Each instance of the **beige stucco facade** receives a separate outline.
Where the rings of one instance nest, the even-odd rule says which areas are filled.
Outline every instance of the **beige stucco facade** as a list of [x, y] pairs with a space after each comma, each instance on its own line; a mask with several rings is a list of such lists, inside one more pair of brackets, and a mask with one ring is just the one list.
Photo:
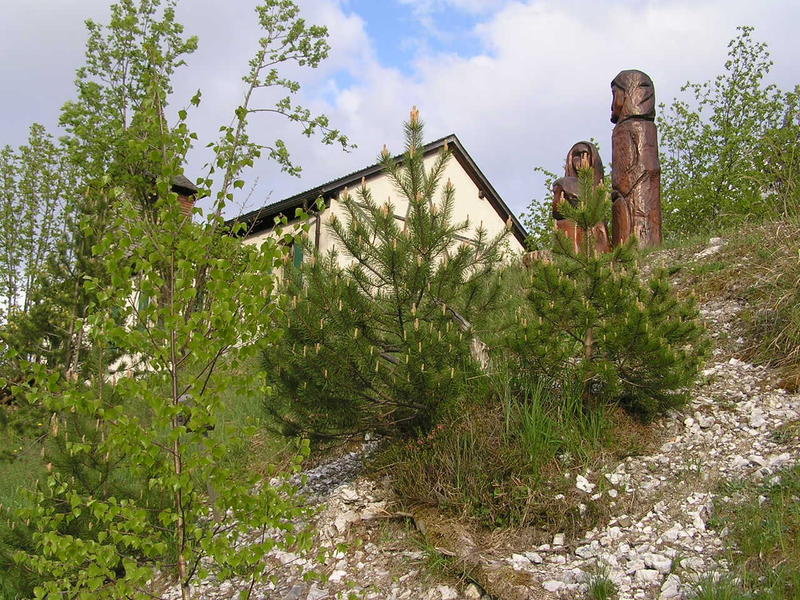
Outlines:
[[[506, 222], [455, 157], [451, 157], [442, 176], [436, 199], [440, 201], [444, 183], [449, 179], [455, 190], [455, 198], [452, 217], [453, 223], [469, 222], [469, 228], [464, 234], [465, 238], [474, 239], [479, 227], [484, 227], [490, 239], [506, 229]], [[320, 213], [311, 218], [309, 222], [308, 239], [322, 253], [326, 253], [337, 245], [328, 225], [332, 216], [345, 220], [346, 212], [343, 205], [338, 199], [343, 192], [339, 191], [335, 196], [328, 201], [329, 206]], [[393, 207], [394, 214], [399, 219], [405, 218], [408, 208], [408, 202], [384, 173], [378, 173], [364, 180], [375, 202], [380, 205], [389, 202]], [[273, 227], [245, 237], [244, 244], [259, 244], [270, 235], [274, 235]], [[515, 235], [507, 235], [509, 252], [518, 254], [523, 252], [523, 246]], [[436, 153], [431, 153], [425, 157], [425, 170], [429, 170], [437, 158]], [[347, 260], [340, 252], [340, 260]], [[356, 189], [351, 189], [351, 194], [355, 193]]]

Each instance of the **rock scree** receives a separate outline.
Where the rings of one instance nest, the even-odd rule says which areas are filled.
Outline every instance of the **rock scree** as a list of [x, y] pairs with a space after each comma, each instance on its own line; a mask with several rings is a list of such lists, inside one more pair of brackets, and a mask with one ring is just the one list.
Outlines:
[[[254, 587], [253, 599], [314, 600], [355, 597], [371, 600], [512, 600], [583, 597], [593, 574], [603, 571], [617, 586], [619, 599], [685, 600], [699, 577], [728, 571], [722, 531], [709, 528], [719, 483], [726, 479], [770, 480], [777, 471], [800, 460], [799, 443], [770, 434], [783, 424], [800, 419], [800, 397], [778, 388], [769, 370], [731, 357], [721, 346], [705, 369], [687, 407], [671, 412], [655, 424], [663, 443], [655, 454], [627, 458], [608, 471], [570, 474], [586, 503], [607, 501], [612, 514], [607, 522], [572, 539], [558, 533], [548, 544], [519, 548], [502, 555], [480, 552], [465, 531], [449, 538], [460, 540], [456, 548], [434, 548], [472, 574], [472, 580], [455, 581], [424, 568], [425, 552], [413, 541], [418, 535], [414, 528], [397, 526], [404, 517], [424, 530], [426, 520], [398, 511], [389, 480], [374, 481], [363, 475], [363, 459], [377, 446], [375, 441], [366, 442], [361, 448], [306, 471], [301, 490], [318, 510], [312, 520], [318, 547], [330, 551], [322, 564], [290, 552], [274, 551], [267, 557], [276, 581]], [[702, 306], [702, 313], [714, 338], [734, 339], [736, 314], [742, 307], [733, 301], [715, 301]], [[208, 581], [192, 590], [197, 598], [217, 599], [238, 597], [234, 584]], [[310, 570], [326, 575], [323, 581], [310, 582], [303, 579]], [[171, 600], [180, 598], [179, 590], [170, 587], [162, 597]]]

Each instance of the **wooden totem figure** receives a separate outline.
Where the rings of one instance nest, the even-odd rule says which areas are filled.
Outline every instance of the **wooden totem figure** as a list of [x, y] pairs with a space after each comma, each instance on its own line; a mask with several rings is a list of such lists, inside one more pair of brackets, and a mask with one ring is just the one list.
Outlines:
[[[590, 142], [582, 141], [573, 145], [567, 156], [565, 168], [565, 177], [561, 178], [554, 183], [553, 190], [553, 216], [556, 221], [556, 228], [564, 233], [573, 243], [576, 253], [580, 249], [585, 233], [575, 222], [565, 218], [560, 214], [558, 207], [562, 201], [568, 201], [573, 205], [577, 205], [579, 192], [578, 170], [582, 168], [592, 168], [594, 185], [602, 185], [604, 178], [604, 168], [596, 147]], [[597, 252], [608, 252], [610, 247], [606, 223], [602, 222], [594, 226], [591, 231], [595, 246]]]
[[655, 114], [655, 96], [653, 83], [648, 75], [638, 70], [623, 70], [615, 77], [611, 84], [612, 91], [611, 122], [615, 124], [612, 135], [612, 242], [614, 246], [623, 243], [633, 235], [637, 237], [641, 247], [658, 246], [662, 240], [661, 224], [662, 220], [660, 193], [660, 165], [658, 153], [657, 132], [654, 122]]

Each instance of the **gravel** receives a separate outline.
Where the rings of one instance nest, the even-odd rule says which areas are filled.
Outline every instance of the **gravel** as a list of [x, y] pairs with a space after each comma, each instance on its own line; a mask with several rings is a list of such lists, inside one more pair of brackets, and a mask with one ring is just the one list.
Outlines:
[[[518, 571], [533, 575], [542, 584], [531, 591], [530, 598], [575, 598], [586, 592], [591, 575], [603, 571], [617, 586], [619, 600], [634, 599], [685, 600], [699, 577], [726, 571], [724, 532], [709, 527], [719, 481], [731, 478], [765, 479], [800, 459], [798, 444], [769, 434], [783, 424], [800, 419], [800, 398], [772, 385], [769, 370], [730, 357], [718, 348], [685, 410], [671, 412], [656, 425], [664, 444], [653, 455], [629, 457], [601, 473], [578, 473], [574, 485], [585, 496], [584, 503], [607, 502], [612, 513], [607, 522], [571, 540], [559, 532], [549, 544], [533, 547], [517, 547], [499, 558]], [[423, 576], [424, 553], [414, 548], [409, 532], [397, 527], [389, 538], [374, 533], [382, 520], [392, 516], [394, 499], [388, 481], [374, 481], [362, 476], [363, 460], [376, 446], [373, 440], [357, 450], [305, 472], [301, 491], [318, 510], [311, 525], [316, 529], [316, 546], [330, 551], [322, 565], [305, 556], [274, 550], [267, 559], [275, 568], [276, 582], [257, 586], [253, 598], [289, 600], [319, 600], [336, 598], [338, 593], [351, 590], [367, 600], [490, 600], [475, 583], [456, 583]], [[718, 301], [701, 308], [713, 337], [733, 340], [739, 303]], [[198, 587], [196, 595], [213, 600], [234, 597], [236, 585], [208, 582]], [[327, 580], [309, 584], [302, 577], [313, 569], [328, 575]], [[174, 588], [162, 596], [170, 600], [180, 598]], [[350, 542], [346, 552], [335, 549], [343, 542]], [[353, 543], [357, 536], [364, 536], [364, 544]]]

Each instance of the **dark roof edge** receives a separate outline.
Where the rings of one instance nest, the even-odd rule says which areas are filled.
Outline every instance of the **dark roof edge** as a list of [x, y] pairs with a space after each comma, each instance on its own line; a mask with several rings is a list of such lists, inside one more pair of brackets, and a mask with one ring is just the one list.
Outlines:
[[187, 177], [181, 174], [172, 178], [172, 191], [182, 195], [189, 196], [197, 194], [199, 190]]
[[[273, 227], [275, 217], [282, 214], [292, 220], [294, 209], [313, 203], [319, 197], [329, 199], [342, 189], [360, 181], [362, 178], [369, 179], [382, 173], [383, 169], [379, 162], [360, 170], [330, 181], [319, 186], [301, 192], [283, 200], [262, 207], [226, 221], [227, 226], [245, 222], [248, 226], [242, 235], [251, 235]], [[527, 234], [518, 219], [511, 211], [465, 149], [454, 133], [423, 145], [423, 154], [427, 155], [442, 148], [446, 143], [453, 151], [454, 156], [471, 177], [478, 188], [486, 194], [494, 209], [505, 221], [510, 217], [512, 221], [512, 232], [523, 246]], [[393, 159], [400, 162], [405, 154], [397, 154]], [[290, 210], [293, 214], [285, 214]]]

